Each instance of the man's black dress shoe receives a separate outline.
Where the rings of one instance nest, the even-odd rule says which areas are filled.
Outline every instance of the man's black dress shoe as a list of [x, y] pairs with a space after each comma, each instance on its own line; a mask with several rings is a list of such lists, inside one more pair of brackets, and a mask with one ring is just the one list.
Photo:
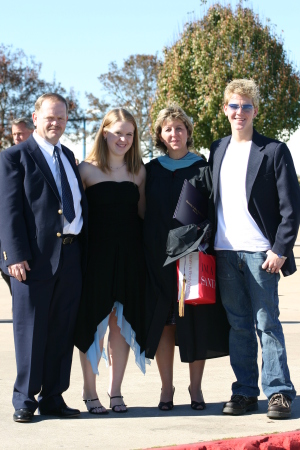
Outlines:
[[76, 417], [80, 415], [80, 411], [77, 409], [70, 408], [66, 405], [63, 405], [63, 406], [50, 410], [46, 410], [40, 409], [40, 415], [48, 415], [55, 416], [63, 418], [69, 418]]
[[16, 422], [29, 422], [32, 420], [34, 413], [28, 409], [27, 408], [23, 408], [21, 409], [15, 410], [14, 414], [13, 415], [13, 420]]
[[258, 408], [258, 404], [257, 397], [247, 397], [242, 395], [234, 394], [233, 394], [229, 402], [226, 402], [223, 407], [223, 414], [234, 415], [241, 415], [247, 412], [252, 411], [256, 411]]

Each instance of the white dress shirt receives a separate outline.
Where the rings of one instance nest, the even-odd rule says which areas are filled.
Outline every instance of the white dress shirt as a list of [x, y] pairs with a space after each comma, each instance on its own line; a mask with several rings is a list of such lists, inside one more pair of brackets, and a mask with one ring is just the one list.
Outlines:
[[[81, 203], [81, 195], [80, 190], [78, 185], [78, 181], [76, 177], [72, 167], [68, 159], [62, 151], [60, 142], [59, 140], [55, 147], [59, 148], [60, 155], [68, 180], [72, 193], [73, 197], [75, 216], [74, 220], [70, 223], [64, 218], [63, 234], [72, 234], [76, 235], [80, 233], [83, 223]], [[33, 136], [46, 160], [51, 171], [59, 191], [60, 191], [60, 174], [57, 166], [56, 159], [54, 155], [54, 146], [40, 136], [34, 130]]]

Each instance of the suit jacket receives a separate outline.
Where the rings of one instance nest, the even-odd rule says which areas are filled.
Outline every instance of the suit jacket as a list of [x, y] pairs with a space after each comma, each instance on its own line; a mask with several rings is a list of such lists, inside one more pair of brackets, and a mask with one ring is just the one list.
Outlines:
[[[30, 136], [27, 140], [0, 153], [0, 263], [3, 271], [8, 274], [8, 265], [27, 260], [31, 269], [27, 274], [28, 279], [41, 280], [50, 278], [57, 270], [60, 258], [62, 239], [58, 237], [57, 233], [63, 234], [63, 224], [64, 216], [58, 212], [62, 206], [56, 184], [51, 171], [43, 155], [34, 138]], [[81, 202], [83, 218], [83, 227], [81, 235], [83, 247], [83, 267], [86, 261], [87, 227], [87, 202], [78, 170], [73, 153], [66, 147], [62, 145], [62, 150], [68, 159], [77, 178], [82, 198]]]
[[[296, 271], [296, 266], [293, 251], [293, 247], [297, 237], [300, 219], [300, 190], [292, 158], [287, 146], [282, 142], [265, 137], [254, 130], [247, 169], [246, 180], [246, 194], [249, 212], [265, 237], [269, 240], [273, 252], [288, 257], [281, 270], [284, 276], [290, 275]], [[216, 207], [219, 199], [219, 178], [222, 161], [231, 138], [231, 136], [212, 142], [209, 163], [213, 171], [214, 200]], [[232, 167], [232, 177], [239, 167]]]

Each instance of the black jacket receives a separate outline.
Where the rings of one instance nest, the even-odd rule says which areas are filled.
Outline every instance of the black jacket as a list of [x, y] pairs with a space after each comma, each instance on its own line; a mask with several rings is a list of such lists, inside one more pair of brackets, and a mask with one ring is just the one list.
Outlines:
[[[254, 129], [246, 176], [246, 193], [249, 212], [257, 224], [263, 234], [271, 244], [273, 252], [288, 257], [281, 270], [284, 276], [290, 275], [296, 271], [296, 266], [293, 251], [293, 247], [297, 237], [300, 219], [300, 190], [292, 158], [288, 148], [285, 143], [260, 135]], [[216, 206], [216, 212], [219, 195], [219, 178], [222, 161], [231, 138], [231, 135], [212, 143], [209, 162], [213, 172], [214, 201]], [[232, 177], [239, 167], [232, 167]]]
[[[59, 213], [61, 202], [57, 188], [51, 171], [43, 155], [34, 138], [30, 136], [27, 140], [0, 153], [0, 260], [2, 270], [8, 275], [8, 266], [22, 261], [27, 260], [31, 269], [27, 274], [29, 279], [41, 280], [50, 278], [57, 270], [60, 258], [62, 239], [58, 238], [57, 233], [63, 233], [63, 215]], [[83, 268], [86, 257], [87, 239], [87, 202], [78, 170], [73, 153], [67, 148], [62, 145], [62, 150], [68, 159], [73, 169], [78, 182], [82, 198], [81, 202], [83, 219], [83, 227], [81, 235], [83, 247]]]

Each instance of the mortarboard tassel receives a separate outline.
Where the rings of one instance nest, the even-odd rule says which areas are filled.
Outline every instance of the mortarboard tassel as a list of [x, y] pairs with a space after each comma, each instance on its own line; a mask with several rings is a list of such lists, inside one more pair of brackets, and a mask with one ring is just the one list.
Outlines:
[[181, 296], [179, 302], [179, 317], [184, 317], [184, 300], [185, 296], [186, 278], [184, 273], [182, 285]]

